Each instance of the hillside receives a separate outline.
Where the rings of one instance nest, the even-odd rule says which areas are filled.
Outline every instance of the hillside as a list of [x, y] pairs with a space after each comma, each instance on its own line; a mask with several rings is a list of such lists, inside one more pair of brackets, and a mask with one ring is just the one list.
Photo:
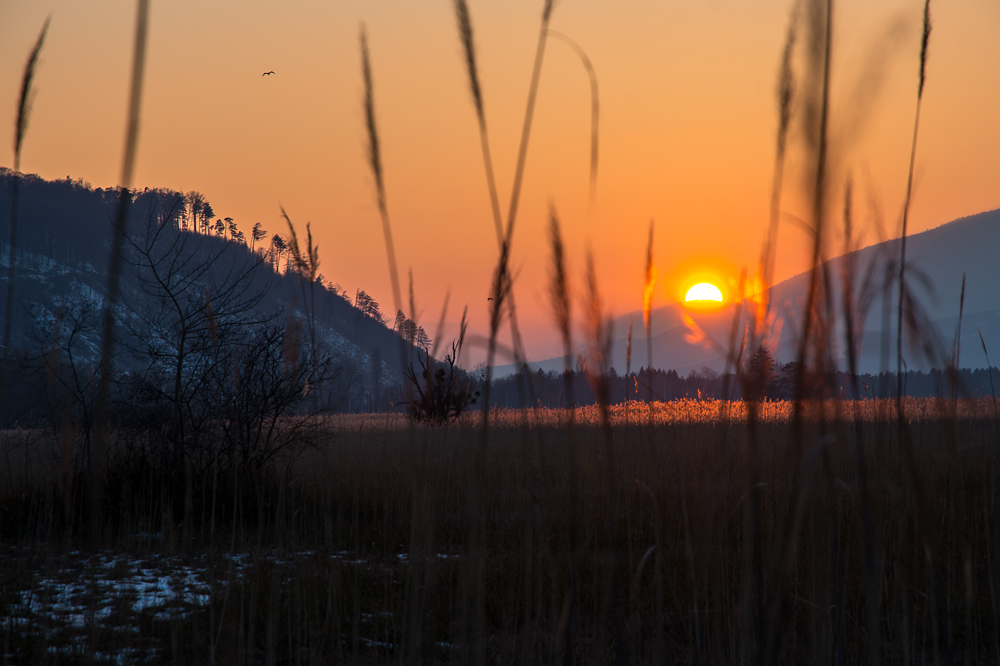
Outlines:
[[[401, 378], [399, 336], [386, 325], [376, 303], [361, 292], [356, 308], [348, 294], [319, 275], [314, 285], [289, 269], [288, 228], [271, 229], [279, 234], [254, 233], [228, 218], [218, 218], [203, 195], [162, 190], [135, 192], [130, 211], [122, 287], [119, 366], [128, 373], [150, 368], [151, 359], [171, 354], [182, 318], [201, 322], [206, 344], [217, 344], [227, 325], [233, 330], [265, 327], [294, 334], [313, 346], [312, 312], [315, 318], [315, 347], [330, 359], [334, 408], [345, 410], [388, 408]], [[93, 188], [80, 180], [47, 181], [29, 174], [20, 180], [18, 240], [12, 347], [16, 356], [29, 364], [57, 346], [74, 354], [77, 365], [96, 364], [100, 355], [98, 316], [105, 298], [112, 226], [118, 203], [117, 190]], [[0, 298], [6, 299], [12, 172], [0, 169]], [[177, 300], [183, 317], [169, 316]]]

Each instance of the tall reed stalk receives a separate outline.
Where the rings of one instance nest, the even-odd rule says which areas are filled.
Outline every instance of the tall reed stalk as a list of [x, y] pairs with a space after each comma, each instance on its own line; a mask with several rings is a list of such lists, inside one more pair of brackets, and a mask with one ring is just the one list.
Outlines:
[[362, 72], [365, 89], [364, 102], [365, 120], [369, 143], [368, 148], [368, 160], [375, 182], [377, 203], [381, 218], [395, 308], [397, 312], [402, 311], [403, 303], [399, 281], [396, 256], [393, 240], [390, 218], [387, 207], [379, 138], [376, 121], [374, 102], [373, 84], [366, 30], [362, 23], [359, 36], [362, 59]]
[[926, 78], [926, 68], [930, 33], [932, 28], [929, 15], [930, 0], [925, 0], [923, 14], [923, 22], [919, 68], [918, 91], [911, 144], [906, 193], [903, 206], [900, 248], [897, 320], [897, 412], [901, 423], [903, 419], [903, 402], [902, 398], [903, 382], [902, 336], [904, 319], [903, 315], [905, 292], [906, 245], [909, 212], [911, 201], [914, 169], [921, 107]]
[[961, 343], [961, 329], [964, 310], [964, 303], [966, 280], [966, 275], [964, 271], [963, 274], [960, 295], [960, 303], [959, 314], [953, 346], [952, 355], [952, 375], [950, 379], [951, 385], [952, 409], [954, 417], [957, 407], [957, 401], [959, 389], [959, 375]]
[[617, 484], [617, 454], [609, 413], [610, 395], [608, 375], [612, 340], [611, 322], [605, 316], [592, 252], [588, 250], [586, 262], [585, 324], [591, 353], [587, 371], [587, 376], [599, 405], [604, 456], [605, 480], [608, 499], [608, 558], [607, 571], [610, 579], [608, 583], [608, 609], [612, 615], [614, 662], [617, 666], [622, 666], [625, 660], [624, 641], [625, 632], [622, 583], [619, 568], [620, 555], [619, 548], [619, 490]]
[[2, 361], [0, 361], [0, 421], [3, 418], [10, 359], [11, 341], [14, 313], [18, 217], [18, 206], [22, 147], [27, 130], [34, 96], [32, 86], [39, 57], [51, 19], [49, 16], [45, 22], [27, 60], [22, 78], [15, 129], [14, 146], [14, 170], [12, 185], [8, 251], [8, 278], [3, 335]]
[[131, 198], [131, 187], [137, 150], [148, 24], [149, 0], [138, 0], [133, 52], [127, 128], [117, 214], [113, 234], [112, 248], [109, 259], [108, 285], [102, 325], [102, 349], [96, 398], [93, 441], [90, 464], [91, 468], [90, 511], [92, 544], [97, 545], [100, 539], [101, 507], [106, 459], [110, 393], [114, 375], [112, 365], [115, 343], [115, 312], [120, 294], [120, 280]]
[[646, 335], [647, 357], [646, 369], [647, 373], [647, 403], [650, 426], [652, 423], [652, 352], [651, 317], [652, 306], [657, 275], [653, 254], [654, 230], [654, 221], [650, 220], [646, 253], [643, 293], [643, 321]]
[[[288, 246], [295, 269], [302, 283], [304, 305], [307, 306], [310, 330], [312, 353], [316, 355], [315, 302], [315, 287], [318, 274], [319, 262], [318, 245], [314, 245], [310, 223], [306, 223], [307, 239], [305, 247], [301, 248], [295, 227], [282, 206], [281, 213], [289, 228], [289, 239]], [[305, 280], [309, 283], [309, 293], [305, 294]]]
[[977, 332], [980, 338], [982, 347], [987, 361], [987, 370], [989, 374], [991, 390], [991, 398], [994, 414], [994, 425], [997, 437], [998, 448], [1000, 448], [1000, 413], [997, 406], [995, 389], [993, 380], [992, 367], [989, 360], [987, 347], [981, 332], [977, 327]]
[[[766, 649], [766, 621], [762, 548], [758, 458], [760, 432], [758, 421], [759, 401], [765, 396], [764, 369], [743, 378], [741, 385], [747, 406], [746, 437], [743, 448], [743, 471], [746, 490], [743, 505], [743, 580], [741, 606], [748, 610], [742, 617], [740, 660], [749, 660], [751, 623], [757, 664], [764, 664]], [[768, 231], [760, 260], [757, 303], [750, 322], [749, 349], [754, 350], [761, 346], [769, 323], [773, 270], [776, 253], [785, 163], [795, 90], [793, 64], [799, 19], [797, 2], [789, 18], [778, 77], [777, 96], [778, 125], [776, 136]]]
[[[477, 60], [471, 17], [465, 0], [455, 0], [454, 4], [460, 39], [463, 49], [471, 94], [476, 112], [481, 145], [498, 245], [502, 255], [506, 238], [507, 253], [513, 236], [514, 223], [526, 159], [529, 138], [549, 21], [553, 5], [552, 0], [546, 0], [543, 11], [542, 23], [525, 116], [506, 229], [503, 224], [490, 149], [482, 90], [478, 71]], [[517, 321], [517, 314], [513, 291], [507, 295], [507, 315], [510, 321], [513, 355], [520, 374], [526, 379], [527, 367], [523, 344]], [[533, 392], [530, 379], [527, 383], [529, 391]]]
[[777, 90], [778, 124], [775, 146], [775, 156], [772, 179], [768, 232], [761, 261], [761, 295], [765, 300], [765, 312], [770, 304], [770, 287], [773, 281], [774, 262], [776, 257], [785, 161], [788, 143], [788, 137], [796, 91], [794, 73], [792, 65], [796, 45], [799, 16], [797, 3], [789, 18], [779, 73]]
[[[366, 28], [362, 23], [359, 34], [362, 63], [362, 74], [365, 90], [363, 102], [368, 140], [368, 161], [376, 186], [376, 198], [382, 224], [395, 311], [400, 312], [404, 310], [398, 274], [398, 269], [390, 219], [387, 207], [383, 168], [374, 104], [373, 80], [370, 62]], [[401, 373], [408, 365], [407, 343], [401, 335], [398, 341]], [[411, 403], [411, 386], [404, 380], [404, 402]]]
[[[871, 504], [868, 477], [868, 468], [863, 425], [860, 409], [861, 392], [859, 382], [857, 357], [859, 344], [858, 331], [863, 329], [864, 318], [871, 299], [870, 290], [857, 299], [853, 282], [858, 270], [853, 244], [852, 211], [852, 183], [848, 178], [844, 194], [844, 253], [842, 259], [842, 299], [844, 330], [844, 343], [847, 356], [853, 401], [852, 405], [857, 476], [858, 480], [864, 554], [864, 568], [866, 588], [866, 615], [868, 634], [868, 662], [877, 666], [881, 660], [881, 639], [880, 632], [877, 569], [871, 514]], [[865, 286], [874, 284], [870, 272], [860, 283]]]
[[553, 0], [545, 0], [543, 11], [531, 81], [523, 125], [510, 201], [507, 218], [506, 233], [508, 239], [512, 236], [517, 213], [527, 155], [534, 110], [541, 73], [548, 33], [548, 27], [553, 7]]
[[588, 200], [592, 210], [596, 200], [596, 189], [598, 166], [599, 144], [599, 120], [600, 110], [598, 81], [595, 69], [587, 54], [579, 44], [568, 36], [555, 30], [549, 29], [548, 34], [567, 44], [578, 56], [587, 74], [590, 86], [591, 96], [591, 141]]
[[564, 353], [564, 392], [567, 398], [568, 413], [566, 421], [568, 443], [567, 466], [569, 474], [569, 495], [572, 508], [569, 518], [570, 585], [563, 635], [560, 642], [564, 645], [564, 666], [572, 666], [575, 662], [575, 640], [579, 629], [580, 564], [581, 538], [580, 513], [578, 509], [580, 494], [580, 471], [579, 450], [574, 426], [575, 404], [572, 373], [571, 295], [569, 286], [565, 252], [558, 216], [555, 209], [551, 207], [549, 232], [552, 255], [550, 283], [550, 297], [558, 331], [561, 337]]
[[[913, 178], [921, 107], [926, 78], [929, 39], [932, 27], [929, 12], [930, 0], [924, 0], [917, 101], [915, 112], [905, 198], [903, 203], [898, 284], [897, 323], [897, 387], [896, 404], [898, 441], [904, 452], [905, 462], [916, 491], [916, 501], [927, 554], [928, 563], [934, 583], [936, 613], [934, 617], [934, 637], [937, 647], [942, 648], [946, 662], [950, 664], [952, 660], [951, 634], [944, 585], [943, 563], [938, 558], [939, 548], [938, 537], [934, 530], [934, 520], [931, 515], [933, 508], [927, 496], [927, 487], [911, 442], [911, 435], [904, 413], [904, 365], [902, 349], [902, 335], [904, 319], [904, 305], [913, 301], [906, 293], [906, 242], [909, 211], [911, 205]], [[909, 319], [915, 319], [911, 311]]]
[[780, 660], [789, 612], [789, 584], [813, 469], [807, 463], [804, 415], [805, 401], [816, 373], [807, 372], [808, 352], [814, 348], [821, 291], [823, 247], [828, 179], [828, 131], [832, 37], [833, 0], [814, 0], [807, 5], [809, 70], [808, 79], [815, 87], [806, 99], [806, 136], [812, 180], [809, 193], [811, 201], [811, 244], [809, 279], [794, 373], [794, 398], [791, 428], [791, 439], [797, 475], [793, 481], [787, 522], [784, 531], [784, 554], [775, 560], [776, 595], [773, 601], [776, 607], [772, 614], [773, 624], [770, 661], [776, 666]]

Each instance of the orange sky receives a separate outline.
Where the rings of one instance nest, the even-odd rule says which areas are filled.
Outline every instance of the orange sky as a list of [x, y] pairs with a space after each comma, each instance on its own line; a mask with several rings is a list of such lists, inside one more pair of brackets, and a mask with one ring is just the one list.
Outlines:
[[[364, 287], [390, 313], [392, 298], [372, 179], [366, 165], [357, 33], [361, 20], [368, 26], [389, 206], [402, 274], [412, 267], [422, 322], [432, 332], [446, 290], [451, 288], [452, 321], [468, 302], [475, 329], [483, 330], [496, 244], [475, 122], [450, 1], [347, 1], [152, 0], [149, 55], [135, 185], [202, 191], [220, 216], [232, 216], [245, 231], [256, 222], [283, 234], [279, 204], [300, 224], [311, 221], [320, 246], [322, 274], [351, 291]], [[606, 300], [617, 314], [640, 308], [647, 225], [656, 219], [656, 261], [662, 276], [653, 306], [678, 298], [689, 276], [708, 269], [734, 280], [743, 266], [754, 269], [767, 221], [776, 120], [773, 88], [791, 1], [707, 0], [700, 2], [563, 0], [554, 11], [552, 27], [572, 37], [587, 51], [598, 73], [601, 96], [600, 166], [596, 209], [588, 220], [589, 84], [576, 55], [561, 42], [548, 43], [513, 250], [519, 310], [531, 357], [542, 358], [559, 351], [547, 304], [546, 218], [550, 201], [560, 211], [577, 286], [587, 246], [592, 246]], [[13, 128], [21, 67], [47, 13], [54, 17], [36, 81], [37, 95], [22, 160], [23, 169], [47, 178], [80, 177], [99, 187], [115, 185], [120, 173], [135, 2], [120, 0], [25, 2], [10, 0], [0, 6], [0, 127]], [[952, 0], [932, 5], [934, 24], [919, 147], [911, 229], [917, 231], [1000, 205], [1000, 6], [988, 0]], [[883, 211], [888, 235], [896, 235], [904, 187], [913, 114], [921, 1], [839, 2], [835, 9], [832, 128], [839, 165], [867, 183]], [[542, 0], [470, 1], [502, 206], [508, 203]], [[804, 267], [804, 233], [787, 223], [781, 230], [777, 278], [788, 277]], [[11, 142], [0, 163], [13, 166]]]

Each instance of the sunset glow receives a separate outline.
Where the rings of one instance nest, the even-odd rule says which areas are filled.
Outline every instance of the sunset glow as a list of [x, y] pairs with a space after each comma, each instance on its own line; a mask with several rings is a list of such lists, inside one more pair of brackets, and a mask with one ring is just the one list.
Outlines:
[[[325, 280], [372, 296], [390, 320], [395, 309], [368, 159], [358, 32], [363, 21], [369, 38], [387, 199], [400, 275], [413, 274], [415, 300], [434, 328], [447, 292], [451, 302], [441, 335], [457, 340], [462, 309], [468, 303], [470, 333], [488, 335], [490, 310], [482, 293], [490, 283], [498, 256], [493, 206], [486, 178], [477, 119], [451, 3], [300, 2], [282, 8], [257, 0], [242, 3], [238, 19], [219, 0], [176, 0], [153, 4], [134, 186], [202, 192], [219, 218], [231, 217], [245, 234], [258, 223], [272, 236], [287, 233], [281, 206], [296, 224], [311, 222]], [[692, 282], [713, 282], [727, 304], [739, 301], [738, 275], [757, 266], [770, 214], [776, 123], [775, 87], [792, 0], [678, 4], [640, 0], [635, 3], [563, 3], [553, 15], [552, 27], [584, 50], [599, 82], [598, 168], [591, 184], [592, 87], [577, 52], [561, 39], [546, 48], [517, 207], [512, 262], [517, 268], [518, 319], [527, 355], [534, 360], [560, 355], [545, 291], [550, 263], [546, 223], [551, 205], [559, 211], [571, 267], [592, 244], [603, 290], [619, 295], [613, 309], [643, 318], [668, 303], [682, 303]], [[135, 11], [132, 3], [5, 2], [0, 30], [0, 128], [14, 128], [23, 66], [47, 16], [53, 20], [36, 76], [31, 121], [23, 147], [22, 170], [47, 179], [80, 179], [97, 187], [115, 187], [120, 176]], [[936, 7], [934, 45], [917, 158], [919, 202], [907, 219], [911, 234], [999, 205], [995, 186], [1000, 170], [1000, 87], [1000, 45], [991, 27], [1000, 23], [1000, 4], [960, 1]], [[905, 194], [922, 3], [840, 2], [835, 90], [838, 171], [862, 173], [872, 192], [858, 192], [856, 200], [895, 212]], [[470, 3], [501, 216], [508, 217], [536, 48], [540, 3]], [[795, 276], [810, 267], [806, 235], [788, 220], [804, 219], [811, 205], [799, 190], [807, 167], [800, 150], [791, 146], [771, 283]], [[656, 221], [656, 287], [648, 285], [643, 270], [650, 219]], [[471, 365], [485, 360], [486, 349], [470, 346], [463, 356]], [[0, 167], [13, 167], [12, 142], [0, 145]], [[868, 227], [859, 230], [864, 245], [880, 238]]]
[[720, 289], [714, 285], [709, 283], [699, 283], [694, 285], [686, 292], [685, 302], [716, 302], [721, 303], [723, 299], [722, 294]]

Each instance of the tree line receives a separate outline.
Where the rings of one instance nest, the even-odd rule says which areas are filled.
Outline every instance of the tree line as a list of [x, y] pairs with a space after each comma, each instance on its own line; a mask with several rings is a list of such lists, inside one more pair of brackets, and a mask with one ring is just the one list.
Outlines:
[[[742, 387], [748, 380], [751, 385], [764, 387], [760, 397], [770, 400], [792, 400], [795, 396], [796, 362], [778, 363], [767, 348], [759, 347], [742, 366], [740, 373], [721, 373], [707, 366], [682, 374], [672, 369], [644, 368], [621, 375], [613, 366], [608, 373], [611, 405], [630, 401], [691, 399], [696, 400], [744, 399]], [[570, 407], [570, 390], [573, 403], [579, 406], [596, 404], [597, 400], [588, 377], [585, 358], [580, 355], [572, 369], [564, 373], [539, 370], [511, 375], [493, 380], [491, 388], [491, 402], [494, 407], [514, 407], [534, 405], [550, 408]], [[994, 395], [994, 387], [1000, 387], [1000, 370], [994, 369], [961, 369], [956, 373], [953, 369], [905, 372], [903, 376], [904, 395], [914, 397], [948, 397], [954, 394], [960, 397], [989, 397]], [[863, 399], [895, 397], [898, 376], [893, 372], [859, 375]], [[833, 392], [824, 396], [847, 399], [852, 398], [851, 379], [848, 373], [839, 371], [829, 378]], [[481, 368], [473, 373], [472, 386], [481, 390], [483, 373]]]

